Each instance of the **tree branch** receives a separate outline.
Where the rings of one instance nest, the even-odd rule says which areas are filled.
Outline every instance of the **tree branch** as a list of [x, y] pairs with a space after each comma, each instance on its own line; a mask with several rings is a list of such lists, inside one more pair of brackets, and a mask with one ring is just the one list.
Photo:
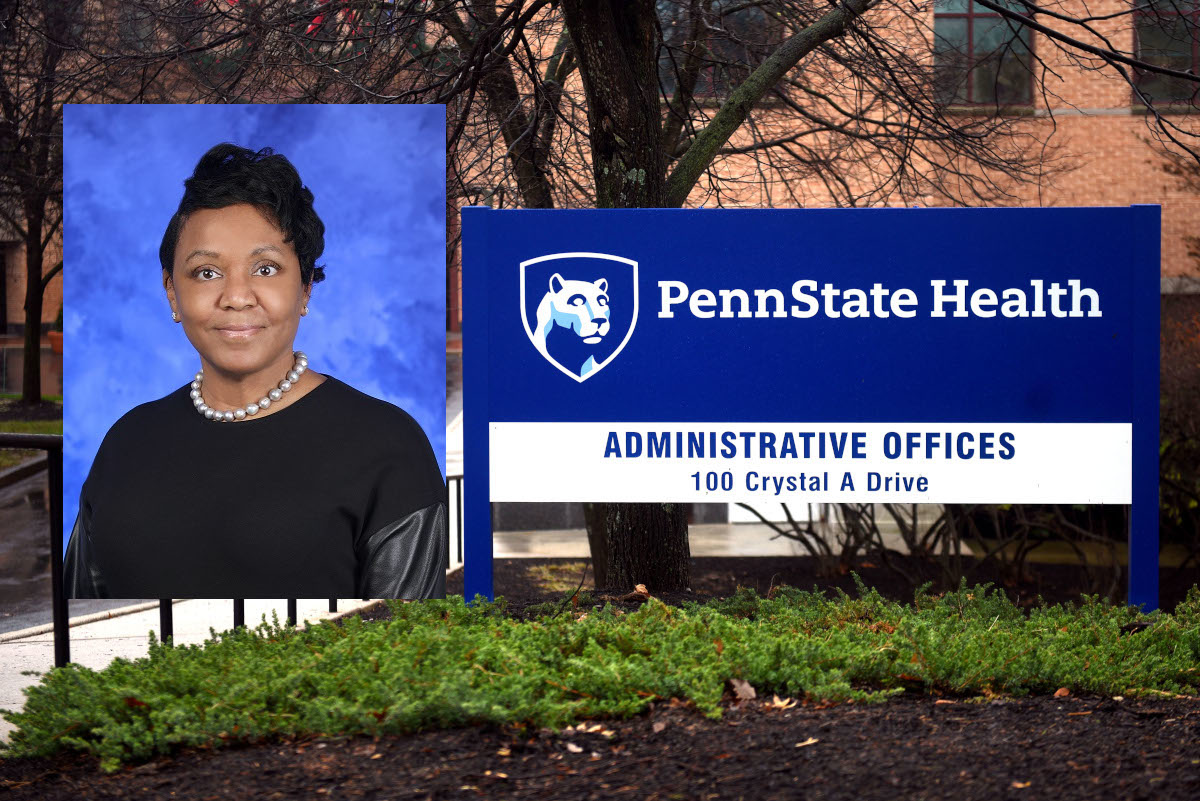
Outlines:
[[978, 4], [1008, 19], [1037, 31], [1045, 36], [1070, 48], [1091, 54], [1106, 62], [1123, 64], [1145, 72], [1151, 72], [1172, 77], [1185, 79], [1194, 82], [1200, 82], [1200, 76], [1194, 73], [1176, 70], [1151, 64], [1144, 61], [1126, 56], [1114, 49], [1105, 49], [1091, 45], [1036, 22], [1023, 14], [989, 0], [975, 0]]
[[745, 120], [756, 103], [803, 58], [823, 43], [844, 33], [851, 22], [876, 5], [881, 0], [848, 0], [786, 41], [736, 89], [707, 126], [696, 136], [691, 145], [677, 163], [667, 181], [667, 207], [681, 207], [699, 177], [709, 165], [719, 149]]
[[63, 268], [63, 261], [59, 260], [54, 267], [44, 274], [41, 280], [41, 289], [43, 292], [50, 282]]

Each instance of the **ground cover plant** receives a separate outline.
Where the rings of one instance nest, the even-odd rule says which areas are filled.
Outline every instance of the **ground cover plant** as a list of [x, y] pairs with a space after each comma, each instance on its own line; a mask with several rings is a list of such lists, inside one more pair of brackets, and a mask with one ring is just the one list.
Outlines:
[[17, 725], [3, 756], [42, 757], [68, 748], [96, 755], [107, 771], [185, 746], [211, 747], [278, 737], [398, 733], [481, 724], [559, 728], [584, 719], [633, 717], [653, 703], [676, 698], [717, 720], [726, 692], [816, 701], [878, 702], [906, 692], [967, 699], [1060, 691], [1126, 698], [1200, 695], [1200, 589], [1194, 589], [1172, 614], [1144, 614], [1092, 598], [1025, 611], [987, 587], [966, 588], [935, 597], [919, 592], [912, 605], [892, 602], [859, 584], [859, 597], [777, 588], [766, 599], [749, 590], [714, 602], [670, 607], [651, 598], [638, 611], [571, 606], [524, 621], [505, 616], [503, 603], [466, 605], [461, 599], [390, 605], [391, 619], [372, 623], [350, 618], [342, 625], [321, 624], [299, 631], [273, 623], [217, 635], [203, 645], [174, 648], [152, 642], [148, 657], [93, 671], [73, 665], [47, 673], [29, 692], [25, 710], [4, 714]]

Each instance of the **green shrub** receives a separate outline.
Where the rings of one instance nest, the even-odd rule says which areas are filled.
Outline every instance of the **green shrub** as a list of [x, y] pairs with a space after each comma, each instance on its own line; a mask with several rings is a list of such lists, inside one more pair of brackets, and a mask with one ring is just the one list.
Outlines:
[[[391, 606], [392, 620], [369, 623], [351, 617], [341, 626], [324, 623], [299, 631], [274, 623], [218, 634], [200, 646], [172, 647], [151, 640], [148, 656], [95, 671], [72, 664], [49, 672], [28, 693], [24, 711], [3, 713], [17, 728], [5, 749], [10, 756], [48, 755], [62, 748], [95, 754], [106, 771], [184, 746], [216, 747], [231, 742], [278, 736], [397, 733], [464, 725], [501, 724], [559, 727], [582, 718], [635, 716], [653, 699], [687, 698], [704, 714], [719, 718], [726, 681], [743, 678], [766, 697], [773, 693], [805, 699], [877, 702], [909, 690], [968, 696], [1051, 692], [1060, 687], [1095, 694], [1195, 694], [1200, 684], [1200, 589], [1194, 588], [1174, 615], [1147, 614], [1094, 599], [1024, 612], [989, 587], [965, 587], [936, 598], [920, 592], [912, 606], [892, 602], [859, 584], [859, 597], [777, 588], [773, 599], [763, 599], [748, 590], [712, 604], [669, 607], [653, 599], [631, 614], [606, 606], [581, 618], [564, 614], [521, 622], [505, 616], [503, 602], [466, 605], [461, 598]], [[1136, 620], [1152, 624], [1135, 635], [1121, 629]]]

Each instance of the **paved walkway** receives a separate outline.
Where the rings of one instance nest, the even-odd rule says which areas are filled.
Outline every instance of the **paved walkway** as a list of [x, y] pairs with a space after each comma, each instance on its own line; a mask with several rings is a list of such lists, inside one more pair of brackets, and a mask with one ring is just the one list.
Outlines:
[[[801, 542], [783, 537], [776, 537], [772, 529], [762, 524], [739, 523], [690, 525], [688, 534], [691, 556], [696, 557], [737, 556], [809, 556], [809, 552]], [[532, 557], [587, 558], [590, 554], [586, 531], [581, 529], [531, 532], [496, 532], [493, 537], [495, 558]], [[902, 551], [907, 550], [900, 536], [885, 529], [882, 533], [884, 542], [888, 547]]]

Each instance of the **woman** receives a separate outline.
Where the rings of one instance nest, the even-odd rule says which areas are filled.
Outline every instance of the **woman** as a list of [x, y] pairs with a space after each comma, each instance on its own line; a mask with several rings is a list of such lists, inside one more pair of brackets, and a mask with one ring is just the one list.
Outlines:
[[65, 558], [67, 597], [353, 597], [418, 598], [445, 597], [446, 489], [428, 440], [416, 422], [402, 410], [309, 369], [307, 355], [292, 350], [300, 319], [306, 315], [313, 285], [325, 277], [316, 261], [324, 249], [324, 226], [313, 208], [313, 197], [289, 161], [267, 149], [257, 152], [222, 143], [202, 156], [163, 237], [159, 254], [170, 312], [200, 356], [201, 370], [180, 390], [128, 412], [107, 432], [82, 490], [78, 515]]

